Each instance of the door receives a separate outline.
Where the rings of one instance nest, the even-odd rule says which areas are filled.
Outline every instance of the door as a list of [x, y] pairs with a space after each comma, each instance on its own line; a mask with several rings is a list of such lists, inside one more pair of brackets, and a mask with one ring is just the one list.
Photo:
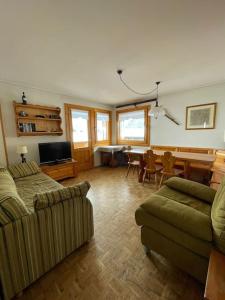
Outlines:
[[71, 140], [72, 154], [73, 158], [78, 162], [78, 171], [82, 171], [90, 169], [93, 167], [93, 157], [92, 140], [91, 138], [92, 134], [92, 130], [94, 130], [94, 126], [92, 126], [92, 111], [85, 107], [78, 106], [67, 104], [65, 104], [66, 121], [67, 129], [67, 137], [70, 142]]

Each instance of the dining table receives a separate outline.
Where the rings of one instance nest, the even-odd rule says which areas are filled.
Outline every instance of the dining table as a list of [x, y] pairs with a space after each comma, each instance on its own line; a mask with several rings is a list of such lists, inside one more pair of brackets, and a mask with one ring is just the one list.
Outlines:
[[[207, 166], [212, 167], [214, 160], [215, 162], [216, 156], [212, 154], [193, 153], [189, 152], [171, 151], [170, 151], [175, 158], [180, 162], [183, 162], [184, 168], [184, 176], [187, 180], [188, 179], [190, 175], [190, 164], [194, 162], [197, 163], [202, 163], [205, 165], [209, 165]], [[138, 180], [139, 182], [143, 182], [143, 178], [144, 170], [146, 163], [144, 157], [146, 155], [147, 151], [146, 149], [142, 149], [139, 148], [135, 149], [127, 150], [123, 151], [128, 155], [132, 155], [139, 156], [140, 158], [140, 171], [138, 176]], [[163, 156], [166, 151], [160, 150], [153, 150], [154, 154], [155, 154], [160, 157], [161, 156]]]

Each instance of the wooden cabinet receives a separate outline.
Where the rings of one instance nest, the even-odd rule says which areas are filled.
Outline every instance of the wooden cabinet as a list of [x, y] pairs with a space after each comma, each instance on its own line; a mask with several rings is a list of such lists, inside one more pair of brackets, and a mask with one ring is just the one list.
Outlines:
[[73, 160], [71, 161], [62, 163], [51, 165], [49, 165], [45, 164], [40, 166], [42, 171], [43, 172], [50, 177], [55, 180], [61, 180], [72, 177], [76, 177], [77, 175], [77, 161]]
[[225, 256], [221, 253], [214, 249], [211, 253], [210, 258], [207, 277], [205, 290], [204, 297], [205, 300], [224, 300], [225, 298]]
[[216, 152], [216, 159], [214, 163], [213, 164], [212, 170], [213, 174], [211, 180], [211, 182], [210, 187], [211, 187], [217, 190], [222, 180], [225, 175], [225, 150], [220, 150]]
[[16, 124], [17, 136], [30, 136], [53, 135], [62, 135], [63, 133], [61, 126], [61, 122], [62, 122], [60, 114], [61, 110], [59, 107], [53, 107], [37, 105], [29, 104], [23, 105], [25, 104], [18, 103], [14, 101], [13, 103], [14, 105], [15, 116]]

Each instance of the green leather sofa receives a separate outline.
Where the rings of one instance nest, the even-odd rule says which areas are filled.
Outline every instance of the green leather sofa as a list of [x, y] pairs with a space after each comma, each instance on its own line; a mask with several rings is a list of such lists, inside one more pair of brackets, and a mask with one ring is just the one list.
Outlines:
[[174, 177], [166, 181], [164, 186], [158, 191], [149, 197], [149, 199], [138, 208], [135, 215], [136, 222], [141, 228], [141, 241], [148, 251], [152, 250], [157, 252], [167, 258], [173, 263], [200, 281], [205, 283], [207, 272], [209, 258], [212, 247], [215, 247], [225, 254], [225, 178], [217, 191], [199, 183], [180, 178]]

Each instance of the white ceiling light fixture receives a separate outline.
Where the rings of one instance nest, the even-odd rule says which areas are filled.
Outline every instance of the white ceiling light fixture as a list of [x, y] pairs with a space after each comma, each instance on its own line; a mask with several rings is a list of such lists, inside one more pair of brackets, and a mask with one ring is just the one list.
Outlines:
[[159, 80], [158, 82], [156, 82], [157, 89], [156, 87], [157, 94], [156, 99], [156, 105], [154, 107], [153, 106], [149, 112], [149, 116], [154, 117], [156, 119], [161, 116], [165, 116], [166, 115], [166, 111], [160, 104], [159, 106], [158, 99], [158, 89], [160, 82]]
[[158, 92], [159, 84], [162, 82], [158, 81], [156, 83], [156, 88], [153, 89], [153, 90], [143, 93], [141, 93], [135, 90], [128, 85], [122, 77], [123, 70], [119, 69], [118, 71], [117, 69], [117, 74], [118, 74], [121, 81], [125, 87], [134, 93], [142, 96], [149, 95], [156, 91], [157, 94], [155, 98], [147, 100], [142, 100], [142, 101], [125, 104], [120, 105], [116, 106], [116, 108], [120, 108], [128, 106], [135, 106], [151, 102], [156, 102], [155, 106], [151, 108], [148, 115], [156, 119], [157, 119], [161, 116], [164, 116], [177, 125], [181, 125], [169, 114], [168, 114], [166, 110], [163, 106], [159, 105], [158, 98]]

